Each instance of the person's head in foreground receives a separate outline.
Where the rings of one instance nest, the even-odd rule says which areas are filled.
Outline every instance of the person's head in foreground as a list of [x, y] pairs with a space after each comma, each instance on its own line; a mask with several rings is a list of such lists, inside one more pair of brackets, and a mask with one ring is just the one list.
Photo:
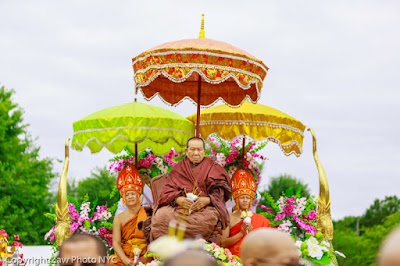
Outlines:
[[293, 239], [286, 233], [279, 231], [276, 229], [259, 229], [249, 233], [244, 239], [241, 246], [240, 255], [244, 266], [253, 266], [260, 265], [266, 266], [270, 265], [279, 266], [299, 266], [299, 253]]
[[377, 260], [377, 265], [380, 266], [400, 266], [400, 226], [398, 226], [398, 227], [391, 231], [388, 236], [384, 240], [378, 253]]
[[83, 265], [108, 265], [107, 253], [107, 249], [104, 243], [98, 238], [92, 235], [86, 234], [81, 234], [78, 233], [74, 234], [63, 242], [59, 249], [59, 266], [70, 265], [78, 266]]
[[166, 260], [163, 265], [166, 266], [179, 266], [183, 265], [188, 266], [218, 266], [218, 265], [214, 258], [210, 257], [207, 253], [201, 250], [189, 250], [178, 253], [177, 255], [176, 255]]
[[189, 161], [195, 164], [201, 163], [205, 156], [205, 143], [203, 139], [198, 137], [192, 137], [187, 141], [186, 156], [188, 157]]

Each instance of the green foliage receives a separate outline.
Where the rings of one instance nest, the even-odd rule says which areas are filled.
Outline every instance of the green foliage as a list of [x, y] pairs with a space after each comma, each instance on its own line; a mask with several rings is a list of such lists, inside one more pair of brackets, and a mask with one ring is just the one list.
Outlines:
[[4, 229], [11, 234], [19, 234], [25, 245], [36, 245], [45, 244], [43, 237], [51, 223], [43, 214], [49, 211], [52, 202], [52, 198], [48, 188], [51, 180], [55, 175], [52, 169], [52, 160], [48, 158], [40, 159], [39, 152], [39, 148], [35, 146], [33, 141], [27, 131], [27, 126], [23, 121], [23, 111], [17, 104], [12, 101], [12, 97], [15, 92], [0, 86], [0, 196], [0, 228]]
[[270, 222], [272, 227], [278, 226], [280, 222], [281, 221], [274, 221], [276, 214], [277, 213], [280, 211], [278, 206], [276, 203], [275, 199], [266, 191], [263, 191], [259, 194], [261, 194], [261, 198], [264, 199], [262, 203], [263, 205], [268, 206], [272, 209], [270, 210], [272, 211], [268, 212], [259, 208], [259, 210], [257, 210], [257, 212], [266, 217]]
[[[79, 181], [75, 189], [67, 192], [68, 194], [76, 198], [76, 202], [70, 202], [74, 204], [77, 209], [81, 206], [78, 202], [84, 202], [89, 198], [94, 199], [93, 206], [102, 205], [111, 206], [119, 201], [119, 194], [115, 193], [116, 185], [116, 178], [112, 176], [106, 168], [106, 167], [101, 168], [96, 168], [93, 172], [92, 170], [91, 176]], [[72, 200], [72, 197], [69, 197], [69, 200]], [[69, 187], [73, 189], [73, 186]]]
[[284, 174], [280, 176], [271, 178], [271, 181], [267, 189], [267, 191], [272, 195], [270, 196], [274, 197], [277, 201], [281, 195], [282, 197], [282, 192], [286, 192], [288, 189], [292, 190], [287, 192], [293, 195], [293, 191], [295, 191], [296, 197], [304, 197], [309, 198], [310, 196], [310, 192], [307, 184], [306, 184], [292, 176]]
[[[343, 252], [348, 257], [345, 259], [338, 257], [339, 265], [357, 265], [364, 266], [375, 265], [376, 255], [383, 240], [390, 231], [397, 226], [400, 225], [400, 211], [395, 212], [398, 200], [396, 196], [389, 196], [382, 200], [375, 200], [373, 204], [369, 207], [363, 216], [359, 217], [346, 217], [339, 221], [334, 222], [334, 235], [333, 244], [336, 250]], [[359, 220], [360, 230], [363, 234], [357, 235], [357, 220]]]
[[338, 221], [333, 221], [333, 223], [335, 230], [339, 230], [344, 231], [347, 229], [352, 230], [355, 232], [357, 225], [357, 220], [359, 220], [359, 217], [353, 216], [347, 216], [349, 217], [344, 217], [344, 218]]
[[[279, 207], [271, 205], [271, 203], [274, 203], [283, 195], [287, 197], [294, 195], [298, 198], [304, 197], [309, 198], [310, 196], [310, 192], [307, 184], [305, 184], [301, 181], [289, 175], [285, 174], [277, 177], [272, 177], [269, 185], [266, 190], [260, 191], [261, 197], [259, 203], [268, 207], [274, 209], [275, 212], [279, 212], [275, 209]], [[263, 212], [262, 208], [257, 208], [257, 212]]]
[[376, 199], [373, 203], [360, 218], [360, 225], [364, 227], [370, 227], [377, 224], [381, 224], [384, 218], [391, 214], [395, 213], [400, 212], [400, 199], [395, 196], [387, 196], [382, 200]]
[[377, 224], [368, 228], [364, 228], [364, 234], [361, 236], [357, 236], [355, 231], [347, 228], [336, 230], [334, 235], [333, 244], [336, 250], [343, 252], [348, 258], [339, 260], [339, 265], [355, 265], [364, 266], [374, 265], [379, 248], [383, 240], [390, 231], [397, 226], [400, 225], [400, 213], [394, 213], [384, 218], [382, 224]]

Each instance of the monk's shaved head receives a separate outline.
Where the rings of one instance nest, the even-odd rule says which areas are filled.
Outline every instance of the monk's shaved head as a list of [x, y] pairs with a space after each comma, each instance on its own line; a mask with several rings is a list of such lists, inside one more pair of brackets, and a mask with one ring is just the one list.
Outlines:
[[197, 250], [191, 250], [187, 251], [184, 251], [165, 261], [164, 266], [179, 266], [183, 265], [188, 266], [218, 266], [217, 262], [209, 255], [203, 251]]
[[400, 226], [395, 229], [387, 236], [382, 245], [378, 254], [378, 258], [377, 263], [378, 266], [399, 266], [400, 264]]
[[299, 255], [297, 247], [296, 247], [293, 239], [286, 233], [273, 229], [266, 229], [262, 229], [254, 230], [245, 237], [241, 246], [240, 255], [244, 266], [256, 265], [260, 263], [268, 263], [271, 265], [278, 265], [282, 264], [291, 265], [299, 265]]

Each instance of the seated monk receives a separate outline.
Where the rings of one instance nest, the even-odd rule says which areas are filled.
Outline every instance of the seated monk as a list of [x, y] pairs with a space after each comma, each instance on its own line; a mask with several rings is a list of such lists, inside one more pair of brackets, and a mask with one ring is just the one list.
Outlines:
[[[229, 176], [225, 169], [209, 158], [205, 158], [205, 143], [203, 139], [197, 137], [193, 137], [187, 141], [186, 157], [174, 167], [168, 175], [157, 203], [158, 208], [153, 215], [151, 227], [151, 238], [155, 239], [168, 233], [169, 221], [174, 220], [183, 221], [186, 225], [186, 229], [185, 238], [194, 238], [199, 236], [207, 240], [212, 237], [217, 224], [220, 222], [222, 228], [226, 228], [229, 224], [229, 215], [224, 203], [231, 197], [231, 186]], [[193, 197], [189, 193], [197, 195]]]
[[[253, 202], [256, 191], [256, 186], [253, 178], [250, 173], [242, 169], [238, 169], [234, 174], [232, 178], [232, 187], [233, 197], [236, 203], [234, 210], [230, 215], [230, 226], [223, 231], [222, 240], [222, 246], [228, 248], [233, 255], [239, 256], [241, 245], [244, 237], [250, 232], [258, 228], [270, 227], [270, 221], [263, 216], [250, 211], [252, 202]], [[244, 220], [244, 216], [252, 216]]]
[[[140, 197], [143, 185], [139, 174], [130, 163], [120, 172], [120, 173], [117, 179], [117, 186], [124, 204], [128, 209], [116, 215], [113, 222], [113, 247], [116, 253], [110, 257], [110, 264], [122, 266], [135, 265], [140, 261], [144, 262], [148, 261], [142, 257], [147, 252], [147, 244], [143, 232], [138, 227], [138, 223], [142, 222], [148, 218], [145, 210], [141, 205]], [[140, 256], [135, 264], [134, 262], [134, 248], [140, 249]]]

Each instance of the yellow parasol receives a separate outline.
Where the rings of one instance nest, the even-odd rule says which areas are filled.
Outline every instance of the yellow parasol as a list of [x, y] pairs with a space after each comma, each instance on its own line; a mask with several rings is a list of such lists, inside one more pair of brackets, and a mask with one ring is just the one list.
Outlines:
[[[257, 141], [266, 140], [277, 143], [281, 148], [285, 155], [295, 154], [297, 156], [301, 155], [305, 126], [299, 121], [285, 113], [271, 107], [260, 104], [255, 104], [248, 102], [244, 102], [240, 107], [234, 108], [224, 105], [215, 106], [203, 110], [200, 116], [200, 133], [203, 138], [207, 138], [211, 133], [216, 133], [225, 139], [232, 139], [240, 135], [246, 135]], [[196, 114], [193, 114], [187, 118], [196, 123]]]
[[183, 99], [188, 98], [197, 103], [197, 113], [200, 114], [200, 106], [209, 106], [221, 99], [226, 103], [233, 106], [238, 106], [246, 99], [254, 103], [258, 101], [263, 83], [269, 68], [260, 60], [246, 52], [227, 43], [206, 38], [204, 32], [204, 16], [203, 14], [199, 39], [188, 39], [170, 42], [157, 46], [140, 54], [132, 59], [136, 91], [141, 90], [145, 98], [149, 100], [158, 95], [167, 103], [173, 105], [179, 104]]

